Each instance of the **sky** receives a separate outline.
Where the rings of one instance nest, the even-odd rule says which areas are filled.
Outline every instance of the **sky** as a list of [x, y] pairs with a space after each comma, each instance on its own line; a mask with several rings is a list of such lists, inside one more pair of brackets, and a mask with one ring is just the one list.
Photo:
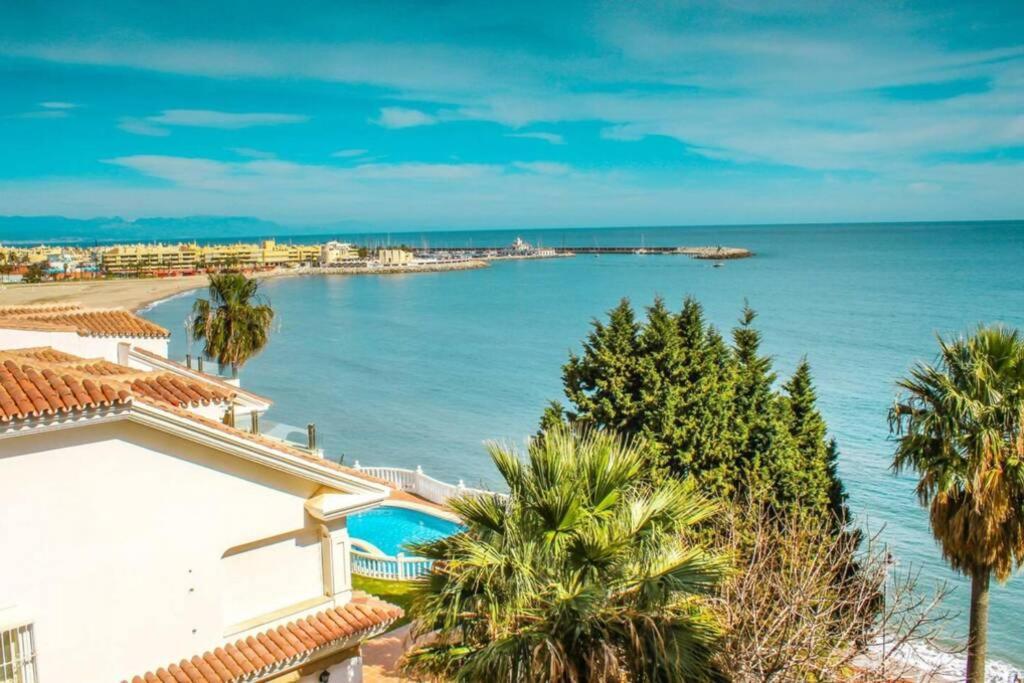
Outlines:
[[0, 215], [92, 217], [252, 216], [289, 225], [355, 224], [391, 229], [1004, 219], [1024, 217], [1024, 2], [1012, 2], [744, 2], [350, 2], [120, 2], [0, 0]]

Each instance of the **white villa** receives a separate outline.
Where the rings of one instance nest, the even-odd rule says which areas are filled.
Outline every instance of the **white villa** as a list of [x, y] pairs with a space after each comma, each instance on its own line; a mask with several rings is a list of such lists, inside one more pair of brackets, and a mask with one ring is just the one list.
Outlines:
[[271, 401], [167, 358], [168, 331], [128, 312], [65, 306], [0, 307], [0, 622], [0, 683], [235, 682], [355, 683], [362, 679], [360, 642], [383, 631], [402, 614], [397, 607], [352, 589], [346, 516], [381, 504], [393, 491], [381, 481], [326, 460], [296, 445], [248, 431], [246, 415], [267, 411]]

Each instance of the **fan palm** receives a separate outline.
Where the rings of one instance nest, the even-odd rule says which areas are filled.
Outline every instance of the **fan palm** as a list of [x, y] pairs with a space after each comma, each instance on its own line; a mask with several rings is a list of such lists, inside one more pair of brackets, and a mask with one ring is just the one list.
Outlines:
[[193, 306], [192, 335], [195, 340], [204, 342], [204, 353], [207, 357], [215, 359], [221, 367], [231, 366], [233, 376], [237, 376], [238, 369], [263, 349], [267, 342], [274, 315], [273, 309], [258, 292], [258, 281], [254, 278], [250, 279], [239, 272], [209, 275], [209, 299], [197, 299]]
[[919, 364], [898, 385], [906, 394], [893, 406], [889, 422], [898, 439], [893, 465], [896, 472], [911, 468], [921, 476], [916, 490], [922, 505], [930, 505], [930, 523], [946, 559], [954, 569], [967, 575], [972, 581], [968, 651], [968, 680], [974, 683], [984, 679], [990, 575], [1004, 582], [1024, 558], [1024, 341], [1017, 332], [1001, 326], [981, 327], [971, 336], [950, 341], [939, 339], [940, 352], [936, 364]]
[[430, 643], [408, 652], [404, 664], [410, 673], [462, 681], [530, 682], [643, 681], [702, 681], [714, 678], [709, 662], [719, 630], [702, 598], [714, 590], [724, 570], [724, 560], [690, 541], [692, 527], [712, 515], [716, 509], [687, 484], [673, 479], [655, 485], [649, 477], [651, 452], [645, 444], [625, 442], [609, 432], [577, 432], [559, 426], [532, 441], [524, 459], [515, 450], [491, 444], [490, 455], [509, 488], [510, 496], [466, 496], [449, 503], [464, 521], [467, 531], [445, 539], [412, 546], [414, 551], [436, 560], [433, 573], [423, 579], [411, 608], [418, 634], [434, 633]]

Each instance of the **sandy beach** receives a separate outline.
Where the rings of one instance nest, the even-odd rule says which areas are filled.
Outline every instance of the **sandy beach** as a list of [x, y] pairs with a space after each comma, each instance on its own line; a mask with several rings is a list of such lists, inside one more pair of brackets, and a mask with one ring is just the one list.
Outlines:
[[[76, 302], [89, 307], [106, 308], [123, 308], [136, 311], [152, 303], [192, 290], [205, 287], [208, 281], [207, 275], [179, 276], [181, 277], [75, 281], [32, 284], [0, 284], [0, 306], [48, 303]], [[335, 275], [391, 275], [475, 269], [488, 266], [484, 261], [462, 261], [450, 263], [432, 263], [412, 266], [365, 268], [337, 267], [331, 268], [277, 270], [259, 273], [258, 278]]]
[[77, 302], [89, 307], [139, 309], [150, 303], [205, 286], [208, 278], [204, 275], [174, 278], [76, 281], [32, 284], [0, 284], [0, 305], [17, 305], [47, 303]]

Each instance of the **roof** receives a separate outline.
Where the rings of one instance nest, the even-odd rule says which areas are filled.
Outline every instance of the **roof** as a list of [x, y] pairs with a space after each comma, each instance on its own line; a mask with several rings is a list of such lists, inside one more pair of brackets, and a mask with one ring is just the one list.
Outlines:
[[181, 409], [231, 401], [234, 395], [220, 386], [166, 372], [144, 372], [104, 360], [87, 360], [45, 348], [0, 351], [0, 424], [17, 420], [28, 420], [128, 404], [137, 399], [169, 408]]
[[197, 375], [207, 382], [223, 387], [227, 390], [261, 403], [272, 405], [273, 401], [269, 398], [241, 388], [227, 382], [218, 376], [203, 372], [184, 364], [165, 357], [141, 347], [131, 346], [130, 353], [136, 356], [141, 356], [147, 362], [174, 367], [180, 374]]
[[[235, 399], [233, 394], [226, 391], [227, 384], [210, 382], [162, 371], [147, 372], [105, 361], [84, 359], [43, 347], [0, 351], [0, 426], [18, 421], [28, 422], [61, 414], [82, 414], [118, 405], [147, 404], [202, 426], [231, 436], [367, 482], [391, 488], [389, 484], [357, 470], [311, 454], [280, 440], [236, 428], [187, 410], [191, 407]], [[52, 355], [66, 360], [56, 361], [38, 360]]]
[[168, 338], [170, 334], [168, 330], [126, 310], [118, 309], [98, 309], [84, 308], [78, 304], [0, 306], [0, 327], [46, 331], [71, 331], [83, 336], [99, 336], [153, 338]]
[[49, 368], [40, 368], [27, 363], [19, 363], [13, 359], [5, 359], [0, 367], [0, 423], [61, 413], [66, 413], [130, 403], [130, 393], [127, 389], [91, 379], [82, 379], [68, 373], [59, 373]]
[[324, 610], [311, 615], [239, 640], [156, 670], [130, 678], [131, 683], [227, 683], [258, 680], [260, 676], [278, 672], [306, 662], [319, 650], [382, 631], [388, 625], [403, 615], [403, 611], [394, 605], [365, 594], [357, 594], [347, 605]]

